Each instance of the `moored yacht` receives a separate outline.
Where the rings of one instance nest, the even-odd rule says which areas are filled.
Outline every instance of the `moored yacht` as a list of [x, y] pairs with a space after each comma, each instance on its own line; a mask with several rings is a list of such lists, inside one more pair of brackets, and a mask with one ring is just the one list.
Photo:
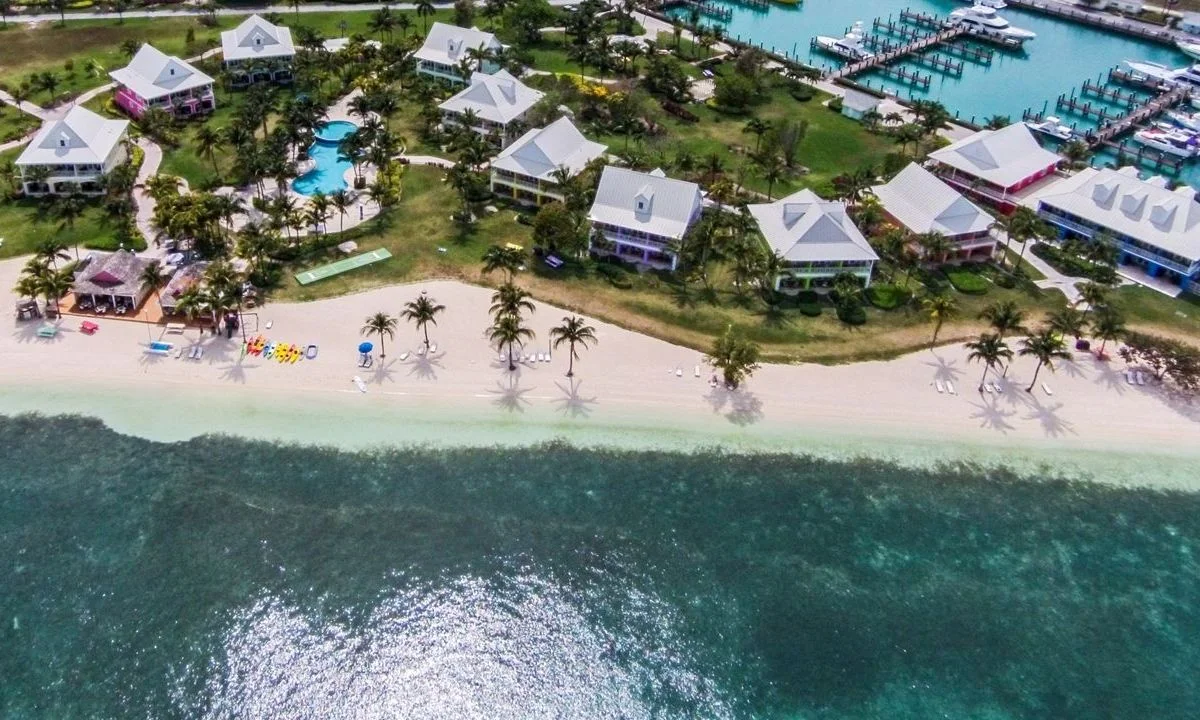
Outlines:
[[862, 42], [864, 38], [863, 24], [860, 20], [854, 24], [849, 32], [842, 38], [836, 38], [828, 36], [817, 36], [815, 40], [818, 47], [825, 51], [853, 61], [874, 57], [874, 53], [863, 47]]
[[1200, 60], [1200, 42], [1178, 39], [1176, 42], [1176, 47], [1184, 54], [1196, 60]]
[[1019, 47], [1026, 41], [1036, 38], [1036, 33], [1012, 26], [1008, 21], [998, 15], [995, 8], [977, 4], [970, 7], [955, 10], [950, 13], [948, 24], [952, 26], [961, 26], [971, 35], [988, 39], [1013, 47]]
[[1041, 122], [1025, 122], [1029, 129], [1063, 141], [1069, 141], [1074, 137], [1075, 133], [1073, 128], [1063, 123], [1058, 117], [1052, 116], [1048, 116]]
[[983, 6], [998, 10], [1008, 7], [1006, 2], [1003, 0], [961, 0], [961, 1]]
[[1187, 130], [1194, 132], [1200, 132], [1200, 112], [1194, 113], [1190, 113], [1179, 111], [1170, 111], [1165, 114], [1175, 124]]
[[1158, 126], [1137, 131], [1133, 137], [1136, 142], [1146, 146], [1178, 157], [1191, 158], [1200, 153], [1200, 139], [1196, 134], [1176, 129], [1170, 129]]

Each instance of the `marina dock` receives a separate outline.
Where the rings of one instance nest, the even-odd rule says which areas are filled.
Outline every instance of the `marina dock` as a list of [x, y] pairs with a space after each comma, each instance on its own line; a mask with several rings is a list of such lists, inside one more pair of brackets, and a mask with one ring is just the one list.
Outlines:
[[1054, 0], [1007, 0], [1008, 4], [1025, 10], [1034, 11], [1086, 25], [1167, 45], [1173, 45], [1177, 39], [1187, 39], [1187, 34], [1170, 28], [1154, 26], [1147, 23], [1111, 15], [1097, 11], [1084, 11], [1076, 5]]
[[[944, 29], [934, 34], [922, 35], [889, 51], [880, 53], [868, 58], [850, 63], [826, 74], [825, 79], [834, 81], [872, 70], [879, 70], [898, 60], [904, 59], [945, 42], [956, 39], [965, 34], [965, 30], [956, 27]], [[920, 75], [900, 68], [889, 68], [886, 72], [901, 71], [909, 76]], [[961, 74], [961, 64], [957, 67]], [[928, 87], [928, 82], [920, 83]], [[906, 84], [913, 84], [906, 80]]]
[[1087, 134], [1086, 137], [1090, 145], [1094, 146], [1107, 143], [1113, 139], [1136, 128], [1137, 125], [1146, 121], [1189, 98], [1191, 89], [1187, 87], [1177, 87], [1152, 99], [1144, 105], [1131, 113], [1104, 123], [1100, 128]]

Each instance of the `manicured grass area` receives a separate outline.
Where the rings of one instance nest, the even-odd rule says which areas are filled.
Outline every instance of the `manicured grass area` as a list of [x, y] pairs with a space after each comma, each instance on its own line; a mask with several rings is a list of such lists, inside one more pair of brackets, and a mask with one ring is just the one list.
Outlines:
[[1139, 286], [1123, 286], [1113, 293], [1114, 304], [1124, 313], [1130, 326], [1142, 330], [1173, 335], [1195, 344], [1200, 336], [1200, 297], [1187, 294], [1172, 298], [1150, 289]]
[[0, 142], [5, 142], [23, 137], [38, 127], [39, 123], [37, 119], [10, 106], [4, 105], [0, 107]]
[[73, 228], [66, 228], [46, 213], [47, 201], [29, 199], [0, 201], [0, 235], [4, 240], [0, 250], [0, 259], [34, 252], [39, 242], [48, 237], [56, 237], [71, 246], [78, 244], [81, 251], [87, 244], [96, 247], [117, 247], [116, 226], [97, 203], [89, 207], [83, 215], [75, 221]]

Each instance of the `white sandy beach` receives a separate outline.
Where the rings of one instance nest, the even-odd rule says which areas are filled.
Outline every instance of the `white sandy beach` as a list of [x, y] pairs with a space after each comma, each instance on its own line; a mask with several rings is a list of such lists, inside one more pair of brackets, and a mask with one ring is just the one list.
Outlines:
[[[490, 289], [437, 280], [309, 303], [272, 303], [258, 310], [259, 333], [281, 342], [320, 345], [319, 358], [288, 365], [241, 354], [240, 336], [230, 341], [193, 331], [163, 337], [163, 327], [110, 319], [96, 320], [101, 329], [91, 337], [78, 332], [80, 317], [65, 316], [57, 339], [37, 338], [38, 323], [10, 321], [0, 338], [0, 411], [78, 412], [100, 417], [117, 430], [167, 441], [213, 432], [357, 447], [388, 443], [525, 443], [562, 437], [583, 444], [782, 450], [919, 462], [965, 460], [1009, 464], [1028, 471], [1043, 465], [1120, 482], [1200, 489], [1191, 467], [1200, 452], [1200, 408], [1154, 386], [1128, 386], [1119, 360], [1101, 364], [1086, 354], [1042, 376], [1054, 394], [1024, 392], [1035, 366], [1031, 359], [1018, 358], [1002, 396], [976, 392], [981, 370], [958, 345], [915, 353], [896, 360], [831, 367], [765, 365], [736, 393], [710, 387], [700, 353], [595, 321], [598, 346], [583, 352], [573, 380], [567, 380], [565, 347], [548, 363], [526, 363], [511, 375], [484, 338]], [[379, 310], [395, 314], [423, 289], [448, 308], [430, 334], [438, 349], [429, 359], [415, 356], [421, 341], [413, 326], [401, 326], [383, 361], [364, 371], [355, 366], [363, 318]], [[146, 342], [159, 339], [206, 347], [201, 361], [144, 354]], [[538, 335], [531, 347], [546, 351], [549, 329], [568, 313], [540, 303], [530, 323]], [[13, 308], [11, 289], [23, 261], [0, 261], [0, 301]], [[952, 381], [958, 394], [938, 394], [934, 383]], [[352, 383], [357, 374], [368, 384], [364, 395]]]

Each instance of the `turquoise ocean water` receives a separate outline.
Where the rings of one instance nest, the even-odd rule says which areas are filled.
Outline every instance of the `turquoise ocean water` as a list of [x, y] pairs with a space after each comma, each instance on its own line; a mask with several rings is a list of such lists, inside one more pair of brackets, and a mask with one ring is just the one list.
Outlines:
[[0, 552], [8, 565], [0, 591], [0, 716], [7, 718], [130, 717], [167, 718], [945, 718], [1194, 718], [1200, 715], [1200, 565], [1200, 496], [1048, 480], [1034, 482], [965, 466], [917, 471], [869, 461], [833, 462], [798, 456], [579, 450], [559, 443], [526, 448], [343, 451], [214, 437], [160, 444], [111, 432], [95, 420], [25, 417], [0, 419]]
[[[1147, 60], [1178, 68], [1189, 63], [1188, 58], [1173, 48], [1106, 32], [1012, 7], [999, 11], [1011, 23], [1039, 34], [1018, 53], [997, 50], [990, 66], [965, 62], [962, 77], [951, 77], [908, 62], [900, 65], [933, 77], [929, 90], [915, 90], [871, 73], [858, 78], [875, 88], [883, 87], [902, 97], [939, 100], [964, 119], [980, 122], [996, 114], [1019, 120], [1026, 109], [1056, 114], [1055, 101], [1060, 94], [1077, 91], [1085, 80], [1097, 81], [1125, 60]], [[748, 40], [818, 67], [837, 67], [838, 59], [808, 47], [811, 39], [819, 34], [840, 37], [855, 21], [863, 21], [869, 32], [873, 18], [897, 19], [904, 8], [943, 16], [967, 3], [950, 0], [807, 0], [793, 7], [774, 5], [765, 11], [716, 0], [734, 13], [725, 30], [732, 37]], [[1200, 188], [1200, 162], [1192, 162], [1181, 179]], [[1085, 129], [1093, 125], [1084, 118], [1058, 112], [1066, 121]]]

